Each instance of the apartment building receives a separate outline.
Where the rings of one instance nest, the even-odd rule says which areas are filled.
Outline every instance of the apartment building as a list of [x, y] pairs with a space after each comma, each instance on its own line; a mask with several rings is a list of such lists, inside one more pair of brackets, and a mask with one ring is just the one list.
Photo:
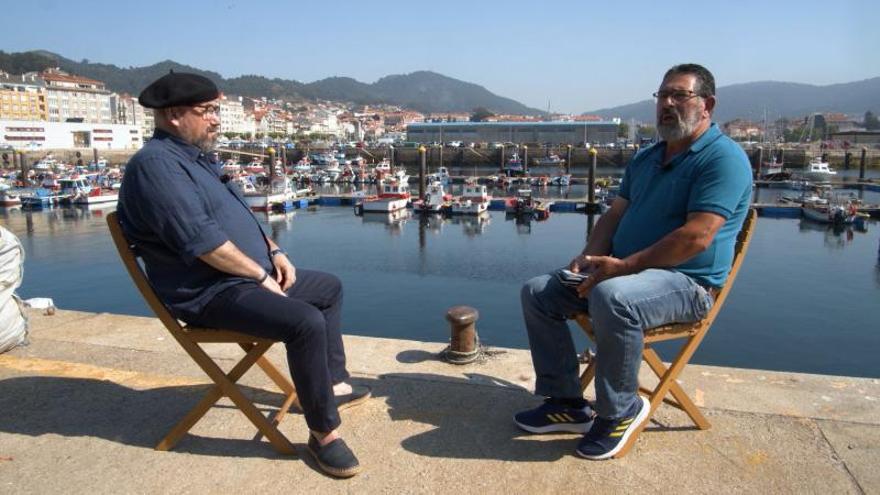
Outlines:
[[19, 120], [46, 121], [48, 117], [45, 86], [42, 80], [34, 76], [16, 76], [0, 71], [0, 120]]
[[49, 122], [77, 122], [110, 124], [113, 120], [111, 109], [111, 93], [106, 90], [103, 82], [70, 74], [56, 68], [46, 70], [39, 74], [45, 85], [47, 100], [48, 118]]

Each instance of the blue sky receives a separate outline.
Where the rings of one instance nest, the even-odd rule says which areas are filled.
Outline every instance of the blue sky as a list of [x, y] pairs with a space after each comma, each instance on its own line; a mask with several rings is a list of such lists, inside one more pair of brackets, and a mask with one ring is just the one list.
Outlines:
[[5, 21], [0, 24], [0, 50], [12, 52], [43, 48], [76, 60], [84, 59], [121, 66], [143, 66], [170, 59], [232, 77], [248, 73], [309, 82], [331, 76], [345, 76], [369, 83], [385, 75], [428, 70], [481, 85], [495, 93], [540, 108], [575, 113], [649, 98], [666, 68], [675, 63], [695, 61], [712, 69], [719, 86], [762, 80], [788, 81], [824, 85], [880, 76], [880, 1], [709, 1], [695, 2], [491, 1], [342, 1], [305, 2], [256, 0], [107, 1], [31, 0], [4, 4]]

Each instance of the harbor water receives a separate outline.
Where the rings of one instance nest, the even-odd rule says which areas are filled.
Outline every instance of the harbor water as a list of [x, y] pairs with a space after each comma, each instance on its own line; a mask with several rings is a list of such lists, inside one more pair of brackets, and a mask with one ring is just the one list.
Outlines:
[[[590, 216], [557, 212], [544, 222], [521, 222], [494, 211], [483, 218], [419, 218], [408, 211], [398, 215], [371, 214], [355, 216], [351, 207], [326, 206], [280, 214], [256, 214], [270, 236], [289, 253], [297, 266], [328, 271], [340, 276], [345, 286], [344, 331], [352, 334], [444, 342], [450, 337], [444, 314], [451, 305], [466, 304], [479, 309], [478, 331], [483, 344], [520, 348], [528, 348], [519, 305], [519, 287], [529, 278], [565, 265], [583, 246]], [[693, 360], [701, 364], [857, 376], [880, 377], [876, 351], [880, 346], [880, 223], [870, 220], [866, 232], [830, 227], [803, 219], [761, 217], [748, 256], [723, 311]], [[0, 223], [20, 237], [26, 252], [24, 283], [18, 292], [23, 297], [52, 297], [59, 308], [140, 315], [151, 315], [124, 270], [109, 237], [104, 219], [113, 206], [88, 209], [67, 208], [30, 212], [15, 208], [0, 209]], [[756, 193], [761, 203], [791, 191], [764, 188]], [[880, 203], [880, 192], [861, 191], [865, 203]], [[573, 188], [546, 195], [584, 195], [584, 189]], [[668, 345], [661, 349], [667, 358], [675, 348]], [[587, 342], [575, 331], [579, 348]]]

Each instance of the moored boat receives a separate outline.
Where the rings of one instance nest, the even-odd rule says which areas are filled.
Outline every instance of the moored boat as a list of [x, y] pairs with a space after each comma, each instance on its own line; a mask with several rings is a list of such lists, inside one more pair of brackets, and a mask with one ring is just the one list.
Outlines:
[[366, 199], [361, 203], [359, 208], [360, 212], [391, 212], [406, 208], [411, 200], [411, 196], [407, 184], [403, 184], [396, 181], [386, 181], [381, 184], [381, 191], [375, 199]]
[[512, 198], [508, 198], [505, 203], [505, 209], [506, 213], [519, 216], [533, 217], [540, 220], [548, 218], [550, 213], [550, 204], [533, 198], [531, 189], [519, 189], [516, 196]]
[[449, 203], [453, 197], [446, 192], [442, 183], [438, 182], [431, 182], [427, 189], [424, 200], [417, 200], [413, 202], [413, 207], [416, 212], [425, 213], [442, 213], [449, 208]]
[[453, 202], [451, 210], [452, 214], [457, 215], [478, 215], [486, 211], [491, 200], [485, 185], [479, 184], [475, 180], [471, 180], [465, 183], [462, 195]]
[[821, 157], [814, 157], [806, 166], [803, 172], [804, 178], [817, 181], [830, 181], [837, 173], [836, 171], [830, 168], [829, 164], [821, 159]]

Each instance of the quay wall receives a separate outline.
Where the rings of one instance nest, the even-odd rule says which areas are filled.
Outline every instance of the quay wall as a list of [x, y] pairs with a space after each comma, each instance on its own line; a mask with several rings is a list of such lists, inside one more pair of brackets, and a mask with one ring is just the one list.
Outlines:
[[[475, 167], [481, 174], [501, 169], [502, 153], [500, 149], [477, 148], [428, 147], [426, 151], [427, 168], [432, 171], [441, 165], [468, 175], [466, 168]], [[386, 158], [392, 159], [395, 165], [402, 165], [411, 170], [417, 170], [420, 162], [419, 150], [415, 148], [381, 148], [349, 149], [345, 153], [350, 158], [361, 156], [370, 161], [377, 161]], [[56, 160], [75, 164], [79, 160], [86, 164], [93, 160], [95, 154], [93, 149], [52, 149], [21, 151], [15, 152], [23, 155], [26, 166], [31, 166], [50, 153]], [[521, 158], [527, 155], [530, 168], [534, 168], [536, 173], [559, 173], [559, 167], [536, 167], [534, 160], [554, 154], [565, 160], [569, 155], [567, 146], [529, 147], [527, 151], [521, 148], [519, 152]], [[597, 156], [597, 166], [601, 168], [624, 168], [636, 150], [599, 148]], [[582, 147], [571, 147], [569, 172], [578, 175], [585, 175], [590, 167], [589, 149]], [[783, 153], [785, 168], [799, 168], [807, 164], [813, 155], [804, 149], [785, 149]], [[122, 165], [134, 154], [136, 150], [100, 150], [97, 157], [107, 160], [111, 165]], [[253, 155], [267, 157], [265, 150], [255, 148], [221, 152], [223, 159], [237, 155], [240, 161], [250, 161]], [[847, 159], [845, 150], [827, 150], [822, 155], [835, 168], [846, 169]], [[866, 168], [880, 168], [880, 149], [868, 149], [866, 153]], [[849, 150], [848, 168], [857, 170], [860, 165], [861, 149]], [[302, 149], [284, 150], [284, 155], [288, 162], [295, 162], [308, 152]], [[759, 151], [751, 148], [747, 152], [753, 165], [757, 165]], [[509, 147], [504, 154], [505, 160], [513, 154], [514, 148]], [[12, 162], [12, 152], [3, 151], [7, 161]], [[764, 161], [770, 161], [770, 151], [764, 150]]]

